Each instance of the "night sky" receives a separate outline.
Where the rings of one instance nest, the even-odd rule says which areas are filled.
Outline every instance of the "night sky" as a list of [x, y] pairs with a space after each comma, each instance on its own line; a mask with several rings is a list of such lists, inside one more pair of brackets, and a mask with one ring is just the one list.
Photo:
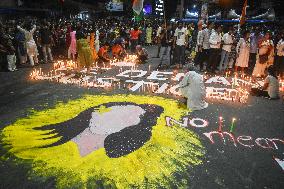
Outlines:
[[[219, 0], [219, 4], [218, 4], [217, 8], [213, 7], [210, 11], [214, 13], [215, 12], [220, 10], [213, 10], [218, 8], [221, 9], [227, 10], [232, 8], [237, 10], [237, 13], [241, 11], [244, 0]], [[173, 16], [176, 10], [177, 6], [177, 0], [165, 0], [165, 9], [168, 16], [169, 17]], [[284, 7], [284, 0], [273, 0], [269, 1], [274, 3], [273, 9], [274, 8], [275, 10], [277, 15], [278, 14], [283, 15]], [[253, 10], [261, 6], [261, 0], [248, 0], [248, 3], [250, 7], [251, 8], [248, 8]], [[196, 0], [185, 0], [185, 8], [187, 8], [191, 9], [194, 3], [195, 4], [200, 5], [200, 1]], [[77, 0], [85, 3], [89, 3], [91, 4], [99, 2], [107, 2], [111, 0]], [[144, 0], [144, 2], [153, 2], [153, 4], [155, 0]], [[132, 0], [124, 0], [125, 3], [129, 3], [133, 1]]]

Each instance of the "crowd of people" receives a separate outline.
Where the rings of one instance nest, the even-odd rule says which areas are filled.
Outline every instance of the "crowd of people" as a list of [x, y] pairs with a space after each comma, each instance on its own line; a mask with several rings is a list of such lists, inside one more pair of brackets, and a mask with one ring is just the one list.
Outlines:
[[215, 25], [214, 23], [210, 23], [209, 25], [203, 24], [199, 29], [197, 40], [196, 56], [195, 63], [200, 66], [200, 70], [203, 70], [205, 61], [207, 63], [206, 70], [210, 72], [217, 73], [225, 73], [228, 69], [232, 69], [236, 74], [241, 68], [242, 74], [247, 74], [256, 77], [261, 77], [265, 76], [265, 72], [270, 65], [274, 65], [277, 75], [283, 76], [284, 68], [284, 33], [280, 29], [276, 31], [269, 31], [265, 26], [261, 27], [254, 27], [246, 28], [241, 32], [239, 32], [238, 28], [232, 26], [225, 28], [219, 25]]
[[93, 62], [109, 62], [111, 59], [110, 55], [118, 59], [127, 55], [127, 53], [137, 54], [140, 63], [146, 62], [149, 57], [147, 51], [144, 47], [150, 45], [154, 44], [158, 46], [157, 56], [160, 60], [159, 68], [163, 64], [176, 65], [179, 69], [186, 63], [188, 57], [194, 58], [194, 63], [199, 67], [200, 71], [204, 71], [223, 74], [230, 70], [236, 73], [241, 70], [243, 74], [248, 74], [257, 77], [261, 77], [265, 75], [265, 71], [270, 65], [274, 65], [278, 75], [283, 76], [284, 66], [284, 33], [280, 29], [269, 31], [265, 25], [243, 29], [241, 31], [235, 26], [224, 26], [212, 23], [206, 24], [186, 24], [181, 22], [168, 24], [161, 22], [144, 21], [139, 23], [136, 23], [128, 19], [120, 19], [88, 20], [60, 19], [54, 20], [31, 18], [8, 20], [0, 24], [0, 43], [1, 65], [6, 67], [9, 71], [15, 71], [19, 67], [28, 65], [33, 66], [43, 63], [53, 62], [54, 58], [65, 58], [78, 60], [78, 41], [82, 39], [86, 39], [92, 51]]
[[[93, 51], [94, 63], [95, 61], [102, 62], [110, 61], [109, 54], [116, 58], [122, 58], [127, 55], [127, 49], [132, 53], [136, 53], [140, 57], [142, 62], [148, 59], [146, 49], [139, 45], [145, 45], [146, 41], [149, 45], [153, 44], [155, 39], [145, 41], [146, 37], [146, 28], [144, 29], [145, 24], [135, 24], [130, 20], [110, 19], [90, 21], [92, 20], [59, 19], [53, 20], [32, 18], [28, 18], [3, 21], [0, 25], [0, 46], [1, 68], [7, 69], [9, 71], [14, 71], [18, 69], [15, 67], [31, 66], [35, 66], [41, 63], [46, 63], [53, 62], [54, 58], [66, 58], [76, 60], [78, 60], [78, 41], [85, 38]], [[151, 35], [147, 34], [147, 38], [152, 38], [154, 31]], [[156, 26], [151, 24], [151, 28]]]

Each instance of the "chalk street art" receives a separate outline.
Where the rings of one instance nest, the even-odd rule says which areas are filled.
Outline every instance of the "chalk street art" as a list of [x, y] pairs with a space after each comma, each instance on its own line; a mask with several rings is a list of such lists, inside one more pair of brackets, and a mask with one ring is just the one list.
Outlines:
[[[259, 137], [254, 139], [252, 136], [244, 135], [236, 136], [236, 134], [232, 132], [228, 131], [228, 132], [221, 130], [223, 129], [219, 129], [217, 130], [208, 132], [204, 132], [203, 135], [209, 140], [211, 144], [215, 144], [216, 141], [220, 143], [217, 143], [223, 145], [228, 145], [232, 144], [235, 148], [240, 146], [251, 149], [254, 148], [258, 147], [265, 150], [274, 150], [279, 152], [283, 152], [284, 146], [284, 139], [274, 138], [265, 138]], [[190, 119], [189, 117], [183, 117], [181, 121], [168, 116], [166, 116], [165, 119], [167, 126], [171, 127], [175, 125], [186, 128], [192, 128], [203, 129], [208, 127], [209, 125], [208, 121], [205, 120], [200, 118], [194, 118]], [[276, 157], [272, 158], [278, 163], [280, 167], [284, 170], [284, 160], [282, 160]]]
[[[188, 129], [177, 126], [166, 127], [166, 116], [170, 114], [173, 119], [178, 120], [187, 115], [188, 110], [181, 108], [177, 101], [159, 97], [131, 95], [115, 95], [111, 96], [101, 95], [85, 96], [85, 97], [65, 103], [59, 103], [53, 108], [34, 112], [26, 118], [22, 118], [3, 129], [1, 142], [7, 152], [4, 157], [14, 158], [16, 164], [29, 164], [32, 168], [29, 173], [31, 179], [44, 178], [44, 179], [55, 178], [57, 188], [86, 188], [90, 185], [94, 188], [129, 188], [142, 187], [146, 188], [159, 187], [180, 187], [190, 185], [189, 178], [190, 173], [189, 168], [201, 164], [205, 151], [197, 135]], [[201, 120], [191, 120], [190, 123], [199, 127]], [[179, 175], [178, 179], [173, 175]]]
[[278, 158], [276, 158], [274, 157], [275, 160], [279, 165], [284, 172], [284, 159], [282, 160]]
[[[277, 150], [279, 149], [279, 145], [284, 145], [284, 139], [272, 138], [263, 138], [259, 137], [254, 140], [252, 136], [243, 135], [236, 137], [234, 133], [232, 132], [228, 132], [221, 130], [217, 130], [219, 131], [213, 131], [202, 133], [210, 140], [211, 144], [215, 144], [215, 140], [217, 139], [221, 140], [224, 145], [226, 145], [226, 141], [231, 141], [232, 145], [233, 144], [236, 148], [238, 144], [245, 147], [250, 148], [257, 146], [262, 148], [265, 149], [272, 149]], [[200, 118], [194, 118], [190, 119], [189, 117], [185, 117], [180, 121], [168, 116], [167, 115], [165, 119], [167, 126], [179, 125], [177, 126], [183, 127], [204, 128], [208, 127], [209, 125], [208, 121], [205, 120]]]
[[284, 145], [284, 140], [283, 140], [276, 138], [259, 138], [253, 139], [253, 137], [245, 135], [243, 135], [236, 137], [233, 133], [222, 131], [223, 132], [215, 131], [210, 131], [212, 132], [204, 133], [203, 133], [210, 141], [213, 145], [215, 142], [214, 137], [215, 135], [215, 139], [220, 140], [222, 141], [225, 146], [226, 144], [226, 137], [228, 137], [229, 141], [231, 141], [234, 146], [237, 147], [237, 143], [238, 144], [244, 147], [251, 148], [258, 146], [259, 147], [265, 149], [270, 149], [277, 150], [279, 149], [279, 145]]

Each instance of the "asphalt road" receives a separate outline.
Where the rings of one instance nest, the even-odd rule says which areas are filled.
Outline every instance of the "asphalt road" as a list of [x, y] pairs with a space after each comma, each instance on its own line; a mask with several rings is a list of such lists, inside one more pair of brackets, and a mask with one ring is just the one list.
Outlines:
[[[189, 115], [190, 118], [200, 118], [208, 121], [209, 125], [205, 128], [198, 128], [190, 126], [189, 129], [197, 133], [206, 149], [206, 153], [202, 165], [196, 167], [191, 170], [192, 176], [188, 179], [192, 182], [188, 188], [207, 189], [223, 188], [234, 189], [246, 188], [265, 189], [279, 189], [284, 188], [284, 171], [274, 158], [284, 160], [284, 105], [283, 100], [272, 101], [264, 98], [250, 97], [248, 104], [234, 104], [221, 101], [210, 101], [209, 107], [205, 110], [194, 112]], [[89, 89], [72, 85], [67, 85], [45, 81], [35, 81], [28, 79], [32, 68], [23, 68], [14, 73], [4, 72], [0, 72], [0, 131], [7, 126], [19, 119], [28, 116], [32, 110], [43, 110], [55, 106], [59, 101], [66, 102], [73, 99], [77, 99], [87, 94], [94, 95], [104, 92], [108, 94], [131, 93], [128, 91], [116, 91], [106, 92], [101, 89]], [[54, 188], [55, 183], [55, 179], [51, 178], [46, 181], [38, 180], [34, 180], [28, 176], [29, 165], [19, 164], [15, 164], [7, 155], [3, 158], [7, 151], [0, 145], [0, 180], [0, 188], [6, 189], [11, 188]], [[218, 134], [213, 136], [214, 145], [205, 134], [218, 129], [220, 115], [224, 118], [223, 127], [224, 131], [229, 131], [232, 117], [236, 118], [235, 128], [233, 133], [236, 144], [225, 134], [225, 144], [221, 139]], [[152, 58], [147, 65], [142, 65], [143, 69], [147, 69], [149, 64], [153, 67], [159, 63], [159, 59]], [[155, 47], [149, 47], [150, 56], [154, 56], [156, 49]], [[49, 69], [51, 65], [42, 65], [43, 70]], [[273, 146], [273, 139], [280, 139], [274, 141], [277, 147]], [[171, 96], [165, 96], [168, 98], [176, 98]]]

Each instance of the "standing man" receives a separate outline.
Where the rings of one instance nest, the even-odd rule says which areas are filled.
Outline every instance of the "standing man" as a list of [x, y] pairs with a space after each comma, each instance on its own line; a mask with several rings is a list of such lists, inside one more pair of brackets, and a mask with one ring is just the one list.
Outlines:
[[[227, 69], [229, 61], [229, 56], [232, 48], [233, 42], [233, 31], [231, 27], [228, 32], [227, 34], [226, 32], [222, 38], [223, 45], [221, 55], [221, 60], [219, 66], [219, 71], [221, 72]], [[224, 68], [223, 66], [224, 64]]]
[[44, 58], [44, 63], [47, 63], [48, 61], [48, 57], [50, 62], [53, 62], [53, 56], [51, 51], [52, 41], [53, 43], [52, 33], [49, 28], [47, 24], [44, 24], [42, 28], [40, 30], [40, 43], [42, 47], [42, 50]]
[[16, 58], [15, 54], [16, 50], [14, 47], [11, 36], [10, 36], [7, 31], [6, 33], [3, 27], [1, 27], [0, 30], [1, 31], [0, 38], [0, 52], [6, 55], [6, 58], [8, 65], [7, 64], [8, 71], [12, 72], [17, 70], [16, 67]]
[[156, 39], [158, 47], [158, 50], [156, 58], [160, 58], [161, 43], [161, 34], [162, 28], [160, 25], [157, 30]]
[[209, 29], [208, 29], [206, 24], [203, 24], [202, 28], [203, 28], [202, 30], [198, 32], [197, 43], [197, 49], [198, 51], [196, 60], [196, 64], [199, 64], [200, 70], [201, 71], [203, 71], [204, 66], [204, 62], [208, 62], [209, 48], [210, 50], [209, 37], [210, 37], [209, 33], [210, 33]]
[[185, 27], [184, 29], [182, 22], [180, 22], [178, 23], [178, 27], [175, 31], [174, 36], [174, 40], [173, 47], [175, 51], [174, 58], [174, 60], [175, 64], [178, 64], [178, 68], [181, 68], [185, 63], [185, 49], [188, 39], [188, 31]]
[[220, 52], [221, 42], [221, 33], [222, 29], [221, 26], [217, 26], [219, 27], [216, 27], [216, 30], [212, 29], [211, 34], [209, 40], [210, 45], [209, 58], [207, 69], [207, 71], [214, 73], [217, 67], [218, 61], [218, 57]]
[[256, 58], [258, 49], [259, 33], [259, 31], [256, 27], [256, 30], [251, 33], [250, 38], [250, 53], [249, 60], [248, 73], [251, 75], [255, 66], [256, 62]]
[[169, 25], [167, 29], [163, 29], [161, 32], [161, 56], [160, 63], [158, 67], [160, 67], [163, 63], [164, 60], [167, 60], [171, 59], [171, 52], [170, 54], [171, 48], [172, 38], [170, 26]]

